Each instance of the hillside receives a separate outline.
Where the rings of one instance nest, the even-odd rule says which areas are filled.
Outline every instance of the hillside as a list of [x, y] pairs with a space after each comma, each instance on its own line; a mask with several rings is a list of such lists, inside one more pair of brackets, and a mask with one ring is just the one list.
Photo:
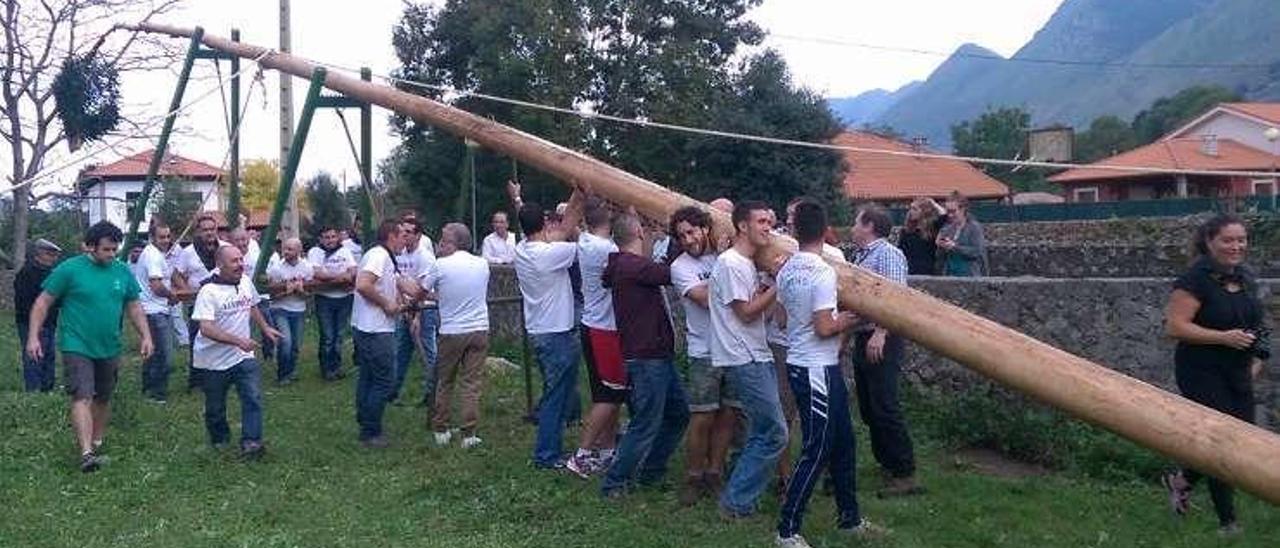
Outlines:
[[[1014, 57], [1023, 63], [973, 58], [974, 53], [989, 51], [968, 43], [960, 48], [923, 83], [884, 112], [877, 121], [912, 135], [926, 135], [934, 145], [950, 146], [949, 125], [975, 117], [991, 106], [1019, 106], [1031, 111], [1035, 125], [1061, 123], [1082, 127], [1101, 114], [1131, 117], [1156, 99], [1196, 84], [1217, 84], [1236, 90], [1251, 99], [1280, 99], [1280, 10], [1274, 0], [1065, 0], [1048, 22]], [[1063, 64], [1055, 60], [1116, 64], [1247, 64], [1256, 66], [1241, 68], [1160, 68]]]
[[887, 110], [921, 84], [916, 80], [894, 91], [879, 89], [868, 91], [853, 97], [831, 98], [827, 100], [831, 111], [847, 126], [855, 127], [875, 121]]

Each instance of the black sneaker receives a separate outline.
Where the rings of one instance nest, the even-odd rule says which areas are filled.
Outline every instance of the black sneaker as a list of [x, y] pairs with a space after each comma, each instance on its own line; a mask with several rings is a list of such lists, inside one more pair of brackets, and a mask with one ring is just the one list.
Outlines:
[[96, 471], [100, 468], [100, 463], [97, 456], [93, 452], [90, 452], [82, 454], [80, 465], [80, 471], [83, 473], [91, 473]]
[[247, 441], [241, 444], [240, 458], [247, 460], [255, 460], [261, 458], [265, 453], [265, 447], [261, 442], [253, 441]]
[[377, 436], [365, 439], [360, 442], [363, 447], [367, 449], [383, 449], [389, 447], [390, 443], [384, 436]]

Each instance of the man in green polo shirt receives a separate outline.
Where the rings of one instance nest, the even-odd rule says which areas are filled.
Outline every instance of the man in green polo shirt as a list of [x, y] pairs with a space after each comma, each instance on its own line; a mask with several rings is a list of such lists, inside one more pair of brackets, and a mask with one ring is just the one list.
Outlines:
[[[141, 340], [140, 351], [144, 359], [150, 356], [153, 346], [145, 316], [138, 300], [140, 288], [127, 266], [115, 259], [123, 235], [119, 229], [105, 220], [90, 227], [84, 239], [86, 254], [62, 262], [46, 278], [31, 311], [32, 325], [41, 325], [51, 306], [57, 302], [60, 306], [60, 320], [57, 333], [57, 344], [63, 355], [65, 383], [71, 399], [70, 416], [81, 452], [81, 472], [94, 472], [101, 463], [98, 455], [110, 415], [109, 399], [116, 381], [119, 358], [122, 351], [122, 316], [125, 311]], [[29, 355], [38, 361], [45, 351], [38, 337], [28, 336], [26, 347]]]

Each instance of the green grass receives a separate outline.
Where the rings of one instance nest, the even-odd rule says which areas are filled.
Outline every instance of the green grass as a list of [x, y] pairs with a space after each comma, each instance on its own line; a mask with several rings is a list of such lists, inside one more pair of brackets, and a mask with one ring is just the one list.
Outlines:
[[[175, 393], [166, 407], [153, 406], [139, 399], [136, 359], [124, 366], [115, 406], [117, 416], [107, 440], [110, 463], [94, 475], [77, 472], [63, 396], [20, 394], [12, 327], [6, 322], [0, 338], [0, 502], [0, 547], [78, 546], [770, 546], [778, 503], [766, 496], [760, 517], [736, 524], [723, 524], [708, 501], [690, 509], [678, 509], [671, 492], [643, 491], [615, 504], [599, 499], [597, 484], [561, 474], [533, 471], [527, 458], [534, 430], [523, 422], [522, 373], [511, 371], [492, 377], [485, 397], [482, 431], [486, 446], [476, 451], [433, 447], [427, 442], [423, 411], [412, 407], [388, 407], [387, 430], [394, 447], [382, 452], [364, 452], [356, 446], [352, 380], [329, 385], [318, 379], [312, 346], [305, 348], [301, 382], [285, 389], [266, 387], [266, 458], [249, 464], [207, 448], [199, 396]], [[1107, 481], [1076, 470], [1027, 479], [990, 478], [955, 464], [948, 435], [924, 417], [916, 434], [922, 479], [931, 491], [924, 497], [886, 502], [874, 498], [875, 473], [864, 431], [859, 432], [860, 499], [868, 517], [893, 529], [891, 537], [872, 545], [890, 547], [985, 546], [1202, 546], [1219, 544], [1206, 493], [1197, 492], [1198, 511], [1183, 521], [1168, 516], [1159, 487], [1138, 476]], [[1241, 517], [1247, 533], [1232, 546], [1273, 546], [1280, 535], [1280, 512], [1251, 497], [1241, 496]], [[832, 533], [833, 503], [815, 493], [804, 531], [814, 546], [848, 546], [856, 543]], [[409, 379], [410, 399], [418, 397], [416, 376]], [[232, 402], [233, 435], [238, 429]]]

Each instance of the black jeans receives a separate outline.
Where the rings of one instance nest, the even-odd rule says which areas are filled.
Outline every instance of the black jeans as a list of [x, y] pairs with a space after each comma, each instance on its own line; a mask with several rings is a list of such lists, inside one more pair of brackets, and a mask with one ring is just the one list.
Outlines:
[[869, 429], [872, 452], [877, 462], [893, 477], [908, 477], [915, 473], [915, 463], [912, 443], [901, 407], [899, 392], [900, 367], [904, 354], [905, 344], [902, 338], [891, 334], [887, 336], [882, 361], [874, 364], [867, 361], [866, 348], [872, 332], [856, 333], [855, 348], [852, 358], [858, 407], [863, 421]]
[[[1235, 364], [1179, 363], [1176, 367], [1176, 380], [1180, 391], [1186, 398], [1249, 423], [1253, 423], [1255, 403], [1248, 364]], [[1232, 486], [1216, 478], [1208, 477], [1210, 494], [1221, 526], [1236, 522]], [[1192, 486], [1205, 476], [1196, 470], [1183, 469], [1184, 476]]]

